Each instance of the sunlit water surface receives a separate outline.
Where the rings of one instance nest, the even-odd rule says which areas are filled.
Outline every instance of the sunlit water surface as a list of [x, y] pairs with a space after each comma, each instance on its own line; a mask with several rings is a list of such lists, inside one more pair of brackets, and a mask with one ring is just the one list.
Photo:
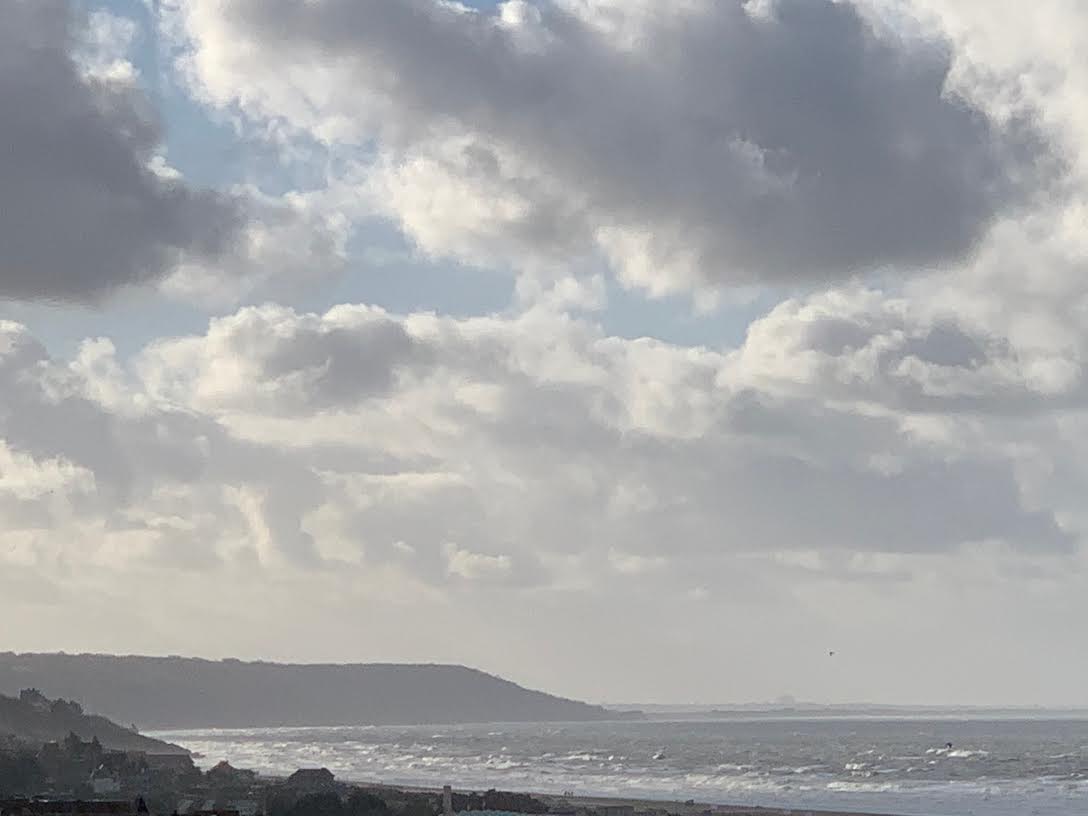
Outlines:
[[613, 795], [789, 807], [831, 808], [922, 816], [1050, 816], [1088, 813], [1088, 720], [738, 719], [734, 720], [389, 727], [211, 729], [162, 731], [155, 734], [204, 755], [198, 762], [206, 767], [222, 759], [270, 775], [285, 775], [300, 767], [325, 766], [343, 780], [460, 787]]

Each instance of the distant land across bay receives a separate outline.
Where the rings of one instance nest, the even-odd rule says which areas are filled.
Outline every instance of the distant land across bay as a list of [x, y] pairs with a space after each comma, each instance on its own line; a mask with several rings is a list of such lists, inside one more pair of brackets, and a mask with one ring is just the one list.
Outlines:
[[775, 701], [769, 702], [705, 704], [657, 704], [651, 703], [609, 704], [609, 708], [619, 713], [638, 712], [639, 716], [657, 720], [676, 720], [832, 718], [847, 719], [930, 719], [953, 718], [988, 719], [1058, 719], [1081, 720], [1088, 719], [1088, 707], [932, 705], [861, 703], [848, 703], [790, 702]]
[[24, 654], [0, 652], [0, 693], [14, 694], [33, 686], [49, 696], [79, 699], [86, 709], [124, 723], [135, 723], [142, 729], [221, 727], [226, 728], [305, 726], [449, 724], [481, 722], [587, 721], [639, 718], [639, 712], [621, 712], [524, 688], [504, 679], [465, 666], [432, 664], [288, 664], [175, 657], [118, 656], [95, 654]]

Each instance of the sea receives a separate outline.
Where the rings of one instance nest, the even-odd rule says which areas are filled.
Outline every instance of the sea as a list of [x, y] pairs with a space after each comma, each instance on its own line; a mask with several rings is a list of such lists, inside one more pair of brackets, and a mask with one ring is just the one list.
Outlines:
[[305, 727], [158, 731], [153, 735], [182, 745], [199, 754], [198, 764], [209, 766], [221, 760], [269, 775], [286, 775], [301, 767], [328, 767], [343, 781], [426, 786], [452, 785], [465, 790], [497, 789], [670, 800], [896, 814], [900, 816], [1065, 816], [1088, 813], [1088, 720], [1050, 719], [745, 717], [692, 720], [651, 718], [643, 721], [390, 727]]

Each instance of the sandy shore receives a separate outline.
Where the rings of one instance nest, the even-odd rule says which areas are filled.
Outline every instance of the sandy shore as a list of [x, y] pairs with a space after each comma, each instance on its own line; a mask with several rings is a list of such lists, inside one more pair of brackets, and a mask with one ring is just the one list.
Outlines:
[[[666, 813], [670, 816], [706, 816], [711, 813], [720, 816], [895, 816], [895, 814], [854, 811], [843, 811], [808, 809], [791, 809], [746, 805], [729, 805], [649, 799], [587, 796], [567, 796], [529, 791], [516, 791], [527, 794], [559, 809], [593, 809], [610, 806], [627, 806], [634, 809], [636, 816], [641, 812]], [[366, 787], [400, 790], [441, 795], [441, 788], [392, 785], [381, 785], [367, 784]], [[455, 792], [468, 793], [473, 791], [454, 787]]]
[[802, 810], [755, 806], [717, 805], [696, 802], [689, 804], [684, 802], [585, 796], [561, 797], [532, 794], [549, 802], [563, 803], [576, 808], [591, 808], [610, 805], [631, 806], [637, 811], [665, 811], [672, 816], [701, 816], [708, 813], [724, 816], [892, 816], [892, 814], [881, 814], [803, 809]]

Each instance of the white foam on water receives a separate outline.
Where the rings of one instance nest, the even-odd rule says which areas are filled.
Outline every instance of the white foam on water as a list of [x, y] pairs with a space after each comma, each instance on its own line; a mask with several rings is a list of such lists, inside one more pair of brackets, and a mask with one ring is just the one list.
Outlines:
[[[898, 813], [907, 816], [1063, 816], [1088, 811], [1088, 724], [1056, 730], [957, 724], [957, 732], [971, 737], [964, 748], [928, 747], [943, 737], [944, 725], [919, 726], [911, 723], [839, 726], [819, 724], [783, 729], [780, 723], [648, 723], [503, 726], [461, 726], [439, 733], [427, 728], [375, 728], [205, 729], [157, 734], [203, 754], [202, 764], [210, 766], [221, 759], [268, 774], [285, 775], [304, 765], [323, 764], [344, 780], [437, 786], [449, 782], [471, 789], [499, 788], [677, 800], [692, 799], [714, 803]], [[648, 758], [663, 745], [669, 746], [666, 759], [654, 762]]]

